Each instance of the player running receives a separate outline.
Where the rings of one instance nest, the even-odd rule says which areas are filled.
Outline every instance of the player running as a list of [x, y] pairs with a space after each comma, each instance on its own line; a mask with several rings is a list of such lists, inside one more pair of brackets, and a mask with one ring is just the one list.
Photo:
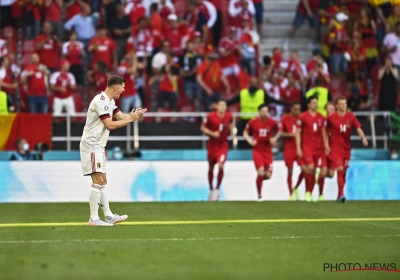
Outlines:
[[346, 172], [349, 167], [349, 163], [351, 154], [351, 143], [350, 141], [352, 129], [356, 128], [358, 134], [361, 138], [363, 146], [368, 146], [368, 142], [361, 127], [361, 125], [353, 113], [347, 111], [347, 101], [345, 97], [339, 97], [336, 101], [336, 107], [337, 111], [328, 117], [326, 129], [330, 139], [324, 139], [325, 145], [327, 151], [330, 163], [329, 167], [328, 177], [332, 178], [336, 168], [338, 187], [338, 193], [337, 202], [343, 203], [347, 200], [344, 195], [344, 190], [346, 179]]
[[[281, 134], [278, 130], [278, 123], [268, 116], [268, 105], [263, 104], [258, 107], [259, 117], [253, 119], [249, 121], [244, 131], [243, 135], [245, 139], [253, 149], [253, 159], [258, 175], [256, 181], [256, 183], [259, 201], [262, 199], [262, 182], [271, 178], [273, 170], [273, 159], [272, 146], [277, 146], [277, 141]], [[249, 137], [251, 133], [253, 137]]]
[[[106, 90], [98, 95], [90, 102], [87, 114], [86, 122], [80, 144], [80, 152], [83, 175], [85, 176], [90, 175], [92, 179], [92, 184], [90, 188], [89, 205], [90, 203], [90, 213], [89, 226], [112, 226], [117, 223], [125, 221], [129, 216], [123, 215], [113, 214], [110, 209], [105, 188], [107, 181], [106, 177], [105, 154], [105, 147], [107, 143], [110, 131], [123, 127], [141, 118], [148, 109], [139, 109], [134, 110], [129, 114], [123, 114], [116, 106], [114, 100], [119, 98], [124, 91], [125, 81], [121, 76], [112, 76], [108, 78]], [[101, 206], [105, 216], [105, 222], [101, 221], [98, 215], [99, 204]], [[113, 122], [112, 117], [118, 120]]]
[[[216, 107], [216, 111], [209, 113], [201, 126], [201, 131], [210, 136], [208, 143], [208, 156], [207, 156], [209, 165], [208, 178], [210, 189], [208, 200], [211, 201], [214, 199], [218, 201], [220, 197], [219, 191], [224, 174], [224, 164], [226, 160], [229, 147], [228, 142], [228, 131], [234, 139], [233, 119], [232, 114], [227, 111], [227, 103], [223, 100], [218, 100]], [[214, 191], [213, 185], [215, 164], [218, 165], [217, 185]]]
[[315, 170], [320, 160], [321, 174], [326, 173], [326, 156], [324, 150], [324, 137], [326, 137], [324, 128], [326, 124], [326, 121], [323, 115], [317, 112], [318, 103], [318, 99], [316, 96], [312, 96], [307, 99], [308, 110], [300, 115], [297, 121], [297, 127], [295, 139], [296, 143], [297, 156], [301, 159], [302, 168], [304, 171], [304, 175], [306, 187], [306, 194], [305, 199], [308, 203], [312, 201], [312, 194], [315, 184]]
[[[303, 173], [300, 174], [295, 188], [292, 188], [292, 183], [293, 165], [297, 158], [296, 151], [295, 133], [297, 128], [296, 123], [299, 115], [301, 111], [301, 106], [299, 102], [293, 102], [290, 106], [290, 112], [282, 116], [281, 120], [280, 129], [284, 144], [283, 151], [283, 158], [286, 166], [288, 170], [287, 178], [287, 182], [289, 190], [290, 195], [289, 200], [292, 201], [296, 200], [300, 200], [298, 189], [297, 189], [301, 182], [303, 177]], [[298, 165], [302, 165], [299, 161]]]

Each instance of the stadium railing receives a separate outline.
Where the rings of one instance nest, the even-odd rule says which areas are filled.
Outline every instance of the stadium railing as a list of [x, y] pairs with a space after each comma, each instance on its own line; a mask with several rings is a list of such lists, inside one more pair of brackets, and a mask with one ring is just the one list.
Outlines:
[[[139, 150], [141, 141], [201, 141], [204, 150], [206, 148], [206, 144], [209, 137], [205, 135], [192, 136], [184, 135], [174, 136], [168, 135], [146, 136], [140, 135], [139, 122], [135, 122], [130, 125], [126, 126], [126, 136], [110, 136], [108, 141], [126, 141], [126, 151]], [[380, 117], [386, 119], [386, 124], [390, 127], [390, 111], [376, 112], [371, 111], [369, 112], [353, 112], [358, 118], [363, 117], [369, 121], [371, 134], [365, 136], [371, 143], [371, 148], [377, 148], [377, 141], [384, 141], [384, 148], [387, 149], [389, 141], [391, 137], [391, 133], [389, 129], [384, 129], [383, 135], [377, 135], [376, 130], [375, 118]], [[81, 141], [81, 136], [71, 136], [71, 128], [72, 118], [77, 117], [85, 117], [87, 113], [77, 113], [73, 115], [62, 114], [57, 116], [66, 118], [66, 132], [65, 136], [52, 136], [52, 142], [63, 141], [67, 143], [67, 151], [71, 151], [71, 141]], [[165, 118], [206, 118], [208, 112], [162, 112], [158, 113], [146, 113], [146, 118], [154, 118], [158, 117]], [[248, 116], [255, 116], [251, 114], [232, 113], [234, 117], [233, 119], [235, 130], [235, 136], [237, 133], [237, 124], [238, 118]], [[233, 140], [233, 148], [236, 149], [239, 141], [245, 141], [244, 136], [236, 136]], [[357, 135], [352, 135], [350, 140], [358, 140], [361, 138]]]

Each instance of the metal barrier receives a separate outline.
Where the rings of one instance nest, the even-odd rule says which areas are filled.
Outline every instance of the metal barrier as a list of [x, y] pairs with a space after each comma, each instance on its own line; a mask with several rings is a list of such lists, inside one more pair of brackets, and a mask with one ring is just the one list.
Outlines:
[[[108, 141], [126, 141], [126, 150], [131, 152], [132, 148], [137, 151], [140, 147], [140, 141], [202, 141], [203, 150], [206, 148], [206, 143], [209, 137], [205, 135], [193, 136], [171, 136], [167, 135], [149, 136], [141, 136], [139, 129], [139, 122], [134, 122], [126, 126], [126, 136], [110, 136]], [[388, 149], [388, 142], [391, 136], [390, 130], [384, 132], [384, 135], [376, 135], [375, 118], [380, 117], [387, 118], [388, 123], [388, 127], [390, 127], [390, 112], [386, 111], [382, 112], [369, 112], [353, 112], [358, 117], [368, 117], [372, 134], [365, 137], [372, 142], [372, 148], [377, 148], [377, 141], [384, 141], [384, 148]], [[66, 117], [66, 136], [56, 136], [52, 138], [52, 141], [59, 142], [66, 141], [67, 145], [67, 151], [71, 151], [71, 141], [81, 141], [81, 136], [71, 136], [71, 122], [73, 117], [85, 117], [87, 113], [77, 113], [74, 115], [63, 114], [56, 117]], [[180, 118], [197, 117], [206, 118], [208, 112], [199, 112], [195, 113], [187, 112], [178, 112], [152, 113], [150, 112], [145, 114], [146, 117], [171, 117]], [[237, 135], [237, 119], [241, 117], [256, 116], [253, 114], [249, 114], [233, 113], [234, 134]], [[233, 149], [237, 148], [238, 141], [245, 141], [244, 136], [235, 136], [233, 140]], [[361, 139], [358, 135], [351, 136], [351, 140], [359, 140]]]

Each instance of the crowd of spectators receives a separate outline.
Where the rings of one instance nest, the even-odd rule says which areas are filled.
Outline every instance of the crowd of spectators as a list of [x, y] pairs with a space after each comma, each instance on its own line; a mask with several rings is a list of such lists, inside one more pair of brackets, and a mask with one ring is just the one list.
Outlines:
[[[278, 119], [285, 110], [285, 104], [302, 99], [308, 90], [318, 87], [330, 88], [333, 81], [344, 80], [347, 86], [342, 93], [349, 98], [352, 110], [366, 110], [371, 108], [370, 92], [375, 90], [367, 85], [382, 80], [382, 86], [377, 91], [379, 109], [395, 111], [397, 107], [397, 90], [399, 86], [400, 56], [400, 10], [393, 0], [299, 0], [295, 18], [282, 47], [276, 47], [270, 55], [260, 56], [260, 49], [264, 27], [262, 0], [190, 0], [186, 1], [156, 0], [67, 0], [1, 0], [0, 89], [8, 94], [7, 100], [10, 110], [17, 108], [33, 113], [49, 113], [58, 115], [65, 111], [71, 114], [84, 110], [93, 97], [105, 88], [107, 77], [112, 74], [119, 74], [126, 79], [125, 92], [118, 104], [123, 112], [127, 112], [135, 107], [144, 106], [154, 111], [207, 111], [212, 109], [215, 101], [221, 98], [231, 100], [244, 89], [254, 92], [260, 89], [277, 102], [270, 107], [272, 116]], [[313, 55], [310, 61], [300, 61], [299, 52], [290, 48], [295, 32], [306, 20], [310, 24], [310, 40], [308, 47]], [[222, 6], [224, 2], [228, 3], [228, 19], [224, 19]], [[17, 36], [17, 29], [23, 30], [21, 36]], [[21, 49], [17, 48], [18, 39], [21, 43]], [[21, 54], [21, 64], [16, 60]]]

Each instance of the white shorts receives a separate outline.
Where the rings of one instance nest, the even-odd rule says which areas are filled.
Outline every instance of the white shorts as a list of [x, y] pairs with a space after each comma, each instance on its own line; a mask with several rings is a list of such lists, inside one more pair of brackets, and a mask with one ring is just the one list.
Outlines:
[[97, 172], [102, 173], [106, 173], [106, 169], [105, 152], [82, 152], [81, 150], [80, 154], [81, 158], [82, 170], [84, 176], [90, 175]]
[[66, 113], [70, 115], [74, 115], [75, 113], [75, 107], [74, 100], [72, 96], [63, 99], [55, 97], [53, 103], [53, 115], [55, 115], [56, 116], [61, 114], [64, 107], [65, 107], [66, 111]]

